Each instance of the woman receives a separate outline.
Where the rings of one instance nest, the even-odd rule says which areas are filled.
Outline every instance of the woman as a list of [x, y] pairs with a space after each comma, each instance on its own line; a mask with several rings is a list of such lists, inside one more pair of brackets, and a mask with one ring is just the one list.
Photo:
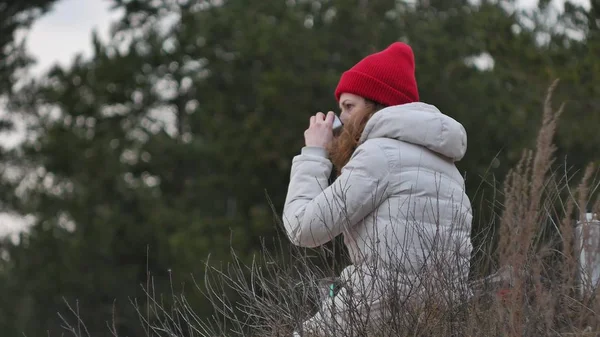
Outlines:
[[[472, 216], [470, 202], [464, 191], [464, 180], [453, 163], [462, 159], [466, 151], [466, 132], [462, 125], [433, 106], [419, 102], [413, 51], [407, 44], [397, 42], [380, 52], [368, 56], [342, 75], [335, 92], [341, 111], [340, 117], [344, 125], [341, 134], [334, 138], [332, 131], [334, 113], [318, 113], [310, 118], [310, 124], [304, 135], [306, 145], [293, 161], [283, 218], [288, 237], [296, 246], [317, 247], [342, 234], [352, 262], [339, 276], [345, 287], [329, 302], [324, 304], [321, 311], [303, 324], [302, 329], [318, 334], [335, 335], [328, 328], [357, 329], [364, 325], [382, 321], [386, 315], [385, 305], [411, 298], [416, 301], [461, 293], [457, 288], [466, 283], [471, 251], [470, 233]], [[339, 176], [330, 187], [327, 182], [334, 165]]]

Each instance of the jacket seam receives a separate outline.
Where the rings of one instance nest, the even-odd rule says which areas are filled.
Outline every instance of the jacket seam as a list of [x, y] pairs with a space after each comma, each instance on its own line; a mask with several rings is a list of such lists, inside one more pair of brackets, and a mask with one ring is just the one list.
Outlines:
[[438, 174], [445, 177], [449, 179], [460, 186], [461, 186], [465, 185], [451, 176], [445, 173], [431, 169], [419, 166], [407, 166], [402, 169], [407, 169], [411, 171], [418, 171], [416, 172], [423, 171], [433, 174]]

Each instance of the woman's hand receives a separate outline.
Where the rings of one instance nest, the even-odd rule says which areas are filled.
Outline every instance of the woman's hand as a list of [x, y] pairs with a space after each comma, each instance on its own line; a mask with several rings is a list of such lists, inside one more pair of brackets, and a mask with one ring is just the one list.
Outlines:
[[309, 128], [305, 131], [304, 135], [305, 139], [305, 143], [307, 147], [316, 147], [327, 148], [331, 142], [333, 138], [333, 133], [332, 129], [334, 118], [334, 114], [331, 110], [326, 117], [322, 112], [318, 112], [315, 116], [310, 117], [310, 123]]

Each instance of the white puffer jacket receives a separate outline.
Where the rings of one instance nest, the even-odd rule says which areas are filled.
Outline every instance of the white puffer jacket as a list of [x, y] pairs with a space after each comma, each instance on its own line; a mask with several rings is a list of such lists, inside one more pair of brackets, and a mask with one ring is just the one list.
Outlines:
[[[467, 145], [466, 131], [462, 125], [433, 106], [423, 103], [412, 103], [386, 108], [376, 112], [366, 125], [356, 151], [333, 184], [328, 186], [332, 165], [324, 148], [304, 147], [300, 155], [294, 157], [288, 191], [283, 214], [283, 220], [289, 239], [297, 246], [318, 247], [342, 233], [353, 264], [345, 269], [340, 277], [356, 297], [358, 293], [368, 298], [371, 311], [386, 296], [379, 291], [373, 292], [375, 279], [388, 279], [391, 272], [397, 280], [398, 269], [408, 278], [407, 293], [420, 281], [419, 273], [443, 257], [451, 278], [461, 283], [466, 280], [472, 248], [470, 238], [472, 216], [470, 201], [465, 193], [464, 180], [454, 164], [465, 156]], [[329, 317], [322, 311], [304, 325], [307, 329]], [[337, 308], [337, 320], [343, 320], [343, 310]], [[338, 306], [345, 306], [339, 299]]]

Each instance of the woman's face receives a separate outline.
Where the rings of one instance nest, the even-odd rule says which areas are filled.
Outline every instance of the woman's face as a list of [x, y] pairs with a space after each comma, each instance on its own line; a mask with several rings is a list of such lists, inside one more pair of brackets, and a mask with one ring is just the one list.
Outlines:
[[343, 124], [347, 124], [351, 123], [359, 118], [368, 111], [368, 108], [366, 100], [360, 96], [355, 95], [350, 93], [342, 93], [340, 96], [339, 104], [341, 111], [340, 118]]

